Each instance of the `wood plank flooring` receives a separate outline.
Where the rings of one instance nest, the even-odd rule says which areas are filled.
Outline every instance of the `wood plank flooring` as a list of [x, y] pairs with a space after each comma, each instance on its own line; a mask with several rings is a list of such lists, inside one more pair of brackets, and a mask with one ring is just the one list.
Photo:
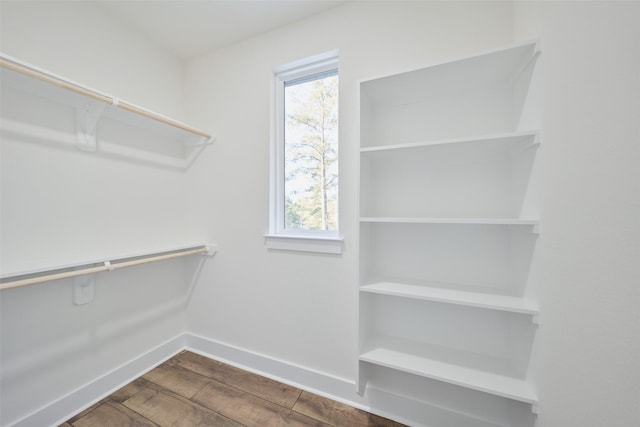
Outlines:
[[110, 426], [165, 426], [188, 427], [200, 426], [243, 427], [316, 426], [351, 427], [360, 426], [397, 427], [401, 424], [322, 397], [187, 351], [183, 351], [171, 359], [84, 411], [66, 421], [61, 427]]

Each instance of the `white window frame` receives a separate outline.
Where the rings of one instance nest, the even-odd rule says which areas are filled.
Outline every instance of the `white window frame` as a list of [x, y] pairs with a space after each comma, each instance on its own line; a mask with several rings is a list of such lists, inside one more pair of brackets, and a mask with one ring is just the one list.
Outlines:
[[290, 230], [284, 228], [284, 202], [285, 198], [284, 177], [284, 129], [285, 125], [284, 110], [284, 94], [285, 82], [311, 75], [335, 69], [339, 67], [338, 50], [329, 52], [293, 62], [273, 69], [271, 116], [270, 187], [269, 231], [265, 236], [267, 249], [337, 254], [342, 254], [343, 240], [338, 230]]

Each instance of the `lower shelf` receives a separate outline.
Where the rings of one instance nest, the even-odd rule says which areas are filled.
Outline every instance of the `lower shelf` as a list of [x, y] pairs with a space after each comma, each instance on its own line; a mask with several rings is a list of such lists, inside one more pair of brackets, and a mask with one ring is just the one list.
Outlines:
[[[487, 414], [473, 414], [466, 411], [469, 407], [461, 408], [449, 405], [441, 406], [436, 403], [431, 403], [420, 399], [425, 397], [418, 392], [409, 397], [389, 392], [375, 386], [369, 386], [366, 391], [366, 396], [370, 401], [381, 402], [392, 407], [402, 408], [400, 411], [405, 418], [407, 425], [427, 427], [507, 427], [515, 425], [509, 420], [493, 411], [494, 417], [488, 420], [483, 418]], [[533, 423], [517, 423], [517, 427], [533, 427]], [[526, 417], [516, 418], [520, 421], [527, 418]], [[472, 408], [475, 402], [471, 402]], [[462, 400], [466, 403], [470, 402]]]
[[378, 335], [367, 340], [364, 350], [360, 356], [360, 361], [374, 364], [480, 391], [534, 405], [537, 404], [537, 397], [530, 384], [524, 380], [513, 376], [509, 361], [488, 356], [450, 349], [424, 343], [420, 343], [402, 339]]

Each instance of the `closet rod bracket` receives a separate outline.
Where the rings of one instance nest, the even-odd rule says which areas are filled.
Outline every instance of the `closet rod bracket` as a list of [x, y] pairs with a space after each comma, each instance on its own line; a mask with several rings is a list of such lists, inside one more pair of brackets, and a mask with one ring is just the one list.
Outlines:
[[77, 134], [77, 148], [83, 151], [94, 152], [97, 150], [96, 132], [97, 124], [104, 111], [106, 104], [97, 102], [91, 102], [80, 106], [77, 110], [76, 122]]
[[215, 142], [217, 137], [215, 136], [210, 136], [208, 137], [200, 137], [198, 141], [185, 141], [184, 144], [187, 147], [197, 147], [211, 145]]
[[203, 255], [208, 256], [214, 256], [217, 252], [217, 245], [213, 244], [205, 244], [206, 252], [203, 253]]
[[532, 323], [537, 326], [541, 325], [540, 324], [540, 319], [539, 314], [536, 314], [532, 316]]

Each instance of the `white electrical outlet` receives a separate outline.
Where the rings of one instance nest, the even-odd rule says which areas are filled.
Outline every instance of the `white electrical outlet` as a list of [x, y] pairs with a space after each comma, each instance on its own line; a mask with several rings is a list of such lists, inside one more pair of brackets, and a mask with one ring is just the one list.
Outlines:
[[79, 305], [86, 304], [92, 302], [94, 298], [94, 277], [93, 273], [88, 275], [85, 275], [74, 278], [74, 304]]

